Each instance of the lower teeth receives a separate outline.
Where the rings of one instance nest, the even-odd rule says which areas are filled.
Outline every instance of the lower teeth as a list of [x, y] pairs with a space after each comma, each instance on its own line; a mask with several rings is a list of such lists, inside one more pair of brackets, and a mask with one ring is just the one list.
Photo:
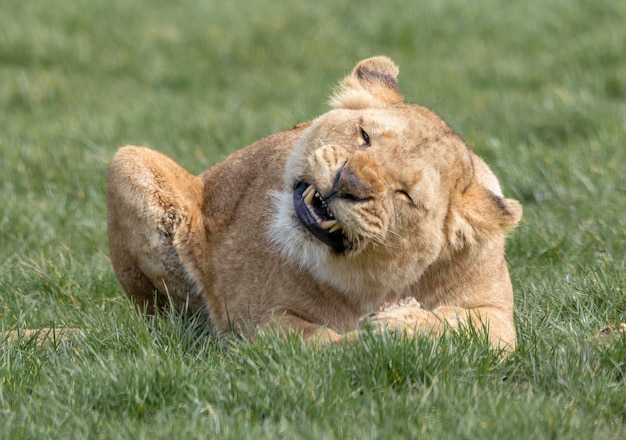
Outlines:
[[338, 223], [336, 224], [329, 229], [329, 233], [332, 233], [340, 229], [342, 227], [338, 224], [340, 223]]

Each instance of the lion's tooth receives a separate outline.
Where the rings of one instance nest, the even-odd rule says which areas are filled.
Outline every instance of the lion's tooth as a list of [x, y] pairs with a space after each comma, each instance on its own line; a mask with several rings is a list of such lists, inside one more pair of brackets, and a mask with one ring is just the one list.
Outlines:
[[342, 228], [338, 221], [336, 224], [329, 229], [329, 233], [332, 233]]
[[303, 193], [305, 203], [308, 205], [311, 205], [315, 194], [314, 187], [312, 184], [307, 190], [305, 190], [306, 195], [304, 194]]
[[337, 226], [338, 222], [337, 220], [323, 220], [317, 223], [322, 229], [326, 230], [334, 227]]
[[315, 188], [314, 185], [309, 185], [302, 194], [303, 198], [306, 198], [309, 194], [310, 192], [314, 191]]

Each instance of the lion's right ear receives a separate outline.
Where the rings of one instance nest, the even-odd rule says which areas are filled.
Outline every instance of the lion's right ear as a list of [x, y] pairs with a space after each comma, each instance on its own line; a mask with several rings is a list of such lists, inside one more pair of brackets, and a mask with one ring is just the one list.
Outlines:
[[402, 102], [403, 97], [399, 90], [397, 79], [399, 70], [392, 60], [383, 56], [377, 56], [360, 61], [354, 68], [350, 74], [344, 78], [339, 87], [330, 100], [330, 105], [334, 108], [356, 109], [384, 107]]

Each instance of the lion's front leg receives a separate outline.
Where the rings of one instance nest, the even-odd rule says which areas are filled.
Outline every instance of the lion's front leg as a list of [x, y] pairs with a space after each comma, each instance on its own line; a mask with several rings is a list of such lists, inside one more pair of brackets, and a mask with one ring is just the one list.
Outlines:
[[[141, 147], [127, 146], [119, 150], [114, 157], [109, 169], [107, 199], [108, 211], [108, 230], [111, 259], [117, 278], [128, 296], [151, 313], [157, 308], [162, 308], [169, 305], [192, 312], [203, 309], [203, 300], [188, 272], [189, 260], [202, 259], [206, 243], [201, 210], [203, 186], [200, 179], [190, 174], [172, 160], [157, 152]], [[194, 239], [199, 243], [193, 250], [201, 255], [192, 255], [182, 243]]]
[[278, 308], [280, 309], [275, 309], [268, 313], [268, 316], [264, 318], [265, 322], [261, 327], [261, 330], [273, 328], [278, 329], [286, 333], [297, 333], [305, 340], [315, 343], [323, 343], [339, 342], [344, 340], [344, 335], [330, 328], [307, 320], [292, 311]]
[[516, 344], [515, 330], [512, 322], [508, 322], [504, 314], [498, 310], [487, 308], [466, 309], [458, 307], [444, 306], [431, 311], [425, 309], [413, 302], [407, 305], [392, 306], [364, 317], [361, 321], [373, 326], [374, 330], [380, 331], [386, 329], [392, 332], [403, 332], [410, 336], [420, 333], [440, 335], [447, 329], [456, 330], [465, 326], [470, 326], [479, 333], [487, 330], [491, 347], [510, 350], [514, 349]]

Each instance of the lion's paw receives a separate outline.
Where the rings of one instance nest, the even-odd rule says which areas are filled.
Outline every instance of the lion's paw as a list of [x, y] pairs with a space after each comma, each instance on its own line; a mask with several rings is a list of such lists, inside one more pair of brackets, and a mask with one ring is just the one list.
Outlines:
[[407, 298], [403, 298], [399, 300], [387, 302], [383, 303], [380, 307], [380, 311], [386, 311], [406, 307], [421, 307], [420, 303], [413, 297], [409, 297]]
[[408, 334], [412, 334], [420, 328], [424, 327], [428, 321], [429, 312], [422, 308], [419, 304], [415, 305], [404, 306], [400, 305], [394, 305], [385, 309], [371, 314], [360, 319], [360, 324], [366, 328], [370, 328], [374, 331], [379, 332], [386, 330], [393, 332], [403, 331]]

